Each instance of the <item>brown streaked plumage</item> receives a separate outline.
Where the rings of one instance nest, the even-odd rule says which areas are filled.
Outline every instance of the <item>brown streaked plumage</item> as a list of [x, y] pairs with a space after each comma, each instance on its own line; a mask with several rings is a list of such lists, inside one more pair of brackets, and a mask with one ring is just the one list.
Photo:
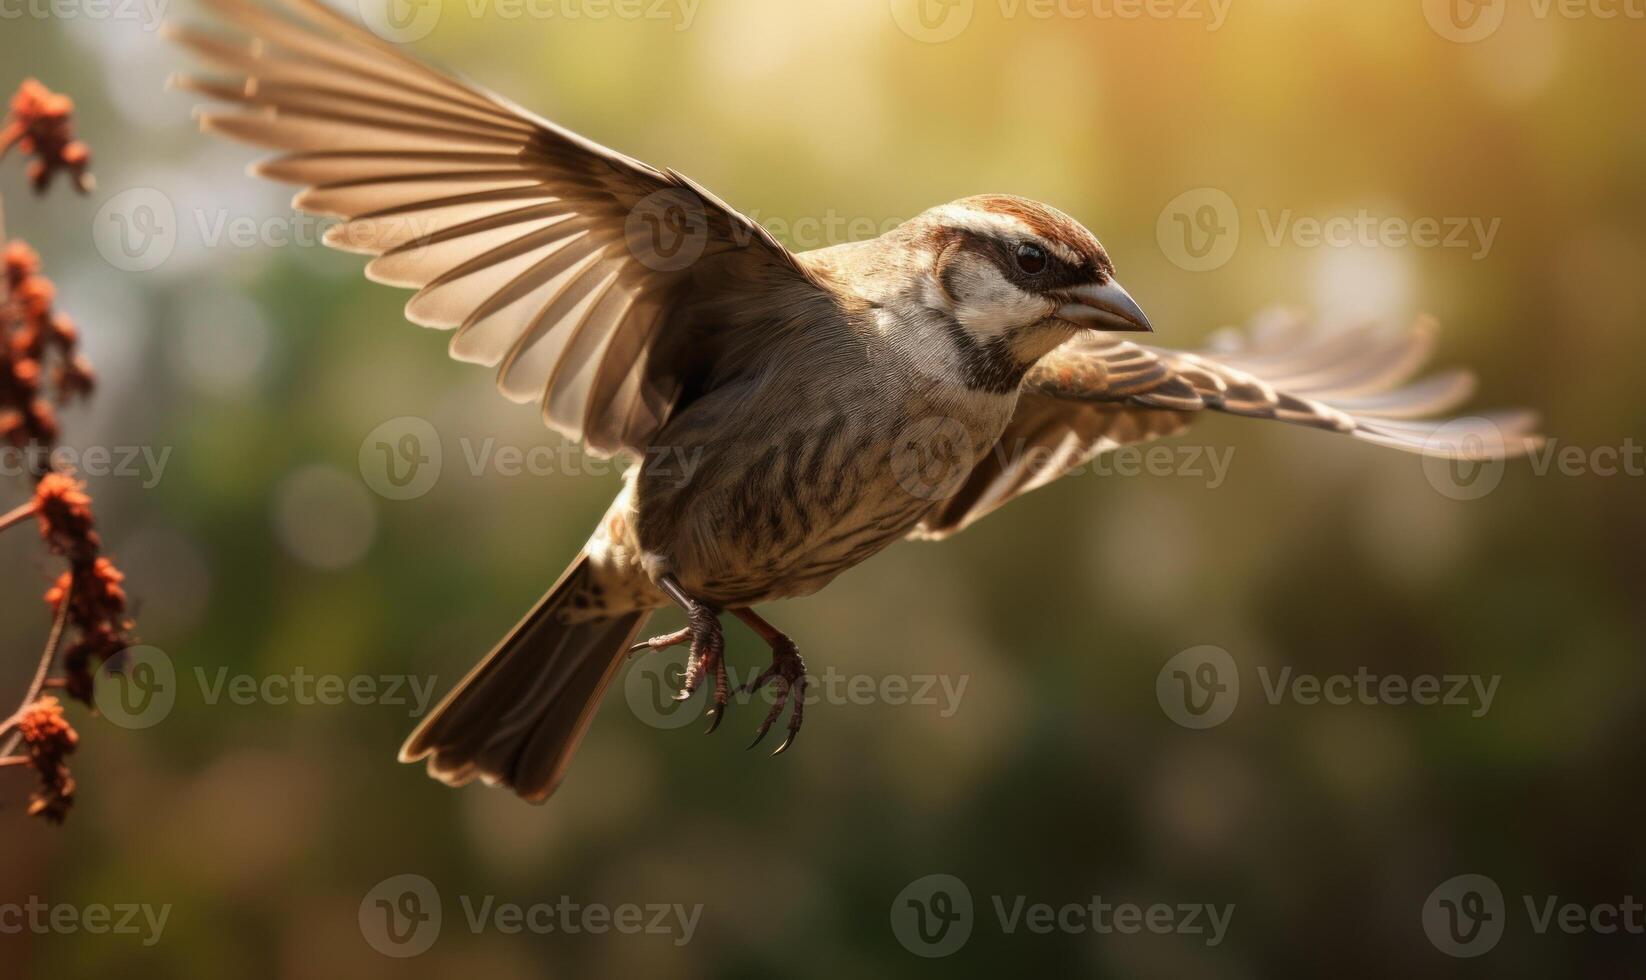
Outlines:
[[[876, 239], [798, 255], [687, 177], [629, 159], [431, 68], [314, 0], [289, 0], [279, 11], [244, 0], [206, 0], [235, 37], [177, 28], [171, 36], [229, 77], [180, 77], [178, 85], [238, 108], [201, 113], [203, 128], [282, 152], [254, 172], [303, 186], [294, 206], [340, 219], [327, 244], [370, 255], [369, 278], [418, 291], [406, 307], [411, 321], [452, 332], [451, 356], [496, 368], [504, 396], [540, 403], [546, 425], [600, 453], [678, 460], [691, 466], [635, 466], [582, 553], [527, 618], [454, 689], [408, 740], [401, 755], [454, 785], [477, 777], [541, 801], [558, 785], [602, 695], [630, 649], [692, 644], [682, 697], [708, 685], [718, 726], [730, 698], [718, 614], [729, 610], [773, 646], [773, 664], [750, 687], [774, 684], [781, 695], [758, 728], [757, 742], [788, 707], [786, 749], [799, 729], [806, 674], [795, 645], [751, 610], [758, 602], [809, 594], [901, 537], [943, 537], [1106, 450], [1179, 432], [1202, 409], [1298, 423], [1409, 451], [1460, 456], [1489, 428], [1500, 456], [1524, 451], [1532, 442], [1527, 419], [1486, 420], [1473, 429], [1420, 420], [1448, 410], [1470, 392], [1463, 373], [1407, 384], [1429, 354], [1430, 325], [1391, 334], [1369, 329], [1330, 336], [1272, 330], [1265, 343], [1197, 354], [1139, 346], [1112, 333], [1151, 329], [1095, 236], [1060, 211], [1020, 198], [989, 194], [939, 206]], [[688, 613], [685, 630], [633, 644], [651, 611], [674, 603]]]

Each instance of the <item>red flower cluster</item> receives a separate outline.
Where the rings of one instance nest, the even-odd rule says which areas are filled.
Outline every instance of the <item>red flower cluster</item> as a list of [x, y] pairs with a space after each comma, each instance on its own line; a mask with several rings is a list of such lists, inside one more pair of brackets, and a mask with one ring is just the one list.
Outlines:
[[66, 628], [77, 631], [77, 639], [66, 647], [62, 655], [64, 689], [70, 696], [88, 704], [92, 702], [95, 671], [104, 663], [124, 651], [131, 643], [129, 632], [134, 624], [125, 618], [126, 594], [121, 584], [125, 577], [107, 557], [97, 557], [86, 567], [64, 573], [47, 593], [47, 602], [56, 610], [73, 584]]
[[35, 513], [42, 535], [54, 553], [73, 557], [94, 556], [101, 543], [94, 529], [95, 520], [91, 507], [91, 498], [84, 490], [84, 485], [67, 474], [52, 472], [43, 477], [37, 485], [35, 495]]
[[66, 96], [52, 92], [35, 79], [27, 79], [11, 100], [11, 114], [0, 134], [0, 158], [4, 157], [13, 145], [19, 146], [22, 152], [33, 157], [28, 169], [29, 179], [37, 192], [44, 192], [58, 170], [67, 171], [79, 192], [88, 193], [94, 183], [86, 171], [90, 161], [89, 147], [73, 138], [73, 101]]
[[[131, 645], [124, 576], [102, 552], [90, 498], [71, 475], [50, 470], [48, 453], [27, 453], [36, 490], [31, 501], [10, 511], [0, 508], [0, 531], [20, 524], [32, 514], [49, 549], [69, 565], [45, 597], [58, 616], [42, 654], [36, 675], [15, 714], [0, 720], [0, 766], [29, 766], [39, 775], [40, 787], [32, 794], [29, 812], [61, 823], [72, 803], [76, 785], [65, 760], [77, 747], [78, 735], [64, 716], [61, 701], [41, 692], [52, 686], [90, 704], [93, 670]], [[50, 449], [58, 444], [57, 406], [92, 392], [93, 372], [78, 351], [78, 333], [72, 321], [54, 311], [56, 287], [42, 275], [39, 256], [24, 242], [0, 243], [0, 448]], [[15, 145], [32, 158], [28, 173], [37, 193], [47, 189], [57, 171], [66, 171], [80, 192], [90, 189], [89, 150], [72, 136], [72, 101], [29, 79], [11, 100], [11, 116], [0, 129], [0, 159]], [[53, 391], [46, 393], [46, 371], [50, 370]], [[20, 740], [23, 753], [12, 754]]]
[[29, 815], [40, 815], [53, 822], [62, 823], [73, 800], [75, 782], [66, 764], [66, 757], [75, 751], [80, 737], [64, 716], [61, 704], [55, 697], [43, 696], [23, 711], [17, 721], [27, 757], [40, 779], [40, 787], [31, 795]]
[[78, 330], [67, 316], [54, 312], [55, 285], [40, 273], [40, 257], [25, 243], [16, 240], [5, 247], [1, 260], [6, 294], [0, 302], [0, 440], [18, 447], [55, 444], [57, 436], [56, 412], [42, 393], [42, 375], [47, 362], [54, 364], [55, 397], [62, 403], [90, 393], [95, 378], [85, 358], [78, 353]]

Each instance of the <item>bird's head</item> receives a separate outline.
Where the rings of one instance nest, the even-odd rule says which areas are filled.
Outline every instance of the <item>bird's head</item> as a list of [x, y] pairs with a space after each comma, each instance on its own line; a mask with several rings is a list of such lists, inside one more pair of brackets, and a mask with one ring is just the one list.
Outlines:
[[[893, 235], [907, 261], [898, 274], [901, 304], [915, 307], [927, 322], [919, 332], [925, 341], [946, 341], [964, 363], [980, 369], [1005, 388], [1044, 355], [1083, 330], [1151, 331], [1142, 309], [1115, 279], [1113, 263], [1096, 237], [1081, 224], [1053, 208], [1018, 197], [989, 195], [967, 198], [932, 209], [905, 224]], [[935, 322], [942, 337], [930, 336]]]

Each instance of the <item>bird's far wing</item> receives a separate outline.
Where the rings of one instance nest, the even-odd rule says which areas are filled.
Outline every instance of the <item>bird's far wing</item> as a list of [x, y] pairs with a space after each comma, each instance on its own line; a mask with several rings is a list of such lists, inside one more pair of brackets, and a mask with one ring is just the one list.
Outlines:
[[682, 311], [732, 290], [749, 293], [752, 305], [782, 308], [781, 296], [812, 295], [820, 285], [768, 231], [674, 171], [659, 171], [531, 115], [499, 97], [430, 68], [316, 0], [288, 0], [279, 10], [246, 0], [206, 0], [216, 15], [240, 32], [237, 38], [174, 27], [170, 36], [230, 77], [179, 76], [174, 84], [239, 108], [199, 113], [203, 129], [286, 153], [256, 165], [255, 174], [307, 187], [292, 202], [298, 209], [342, 220], [325, 235], [329, 246], [376, 256], [365, 271], [372, 280], [419, 290], [405, 309], [409, 320], [454, 332], [449, 349], [454, 359], [497, 367], [500, 391], [516, 402], [539, 401], [547, 425], [601, 453], [643, 449], [667, 418], [683, 388], [711, 367], [717, 351], [738, 338], [713, 335], [737, 328], [696, 324]]
[[1455, 369], [1412, 382], [1432, 354], [1436, 328], [1427, 317], [1404, 329], [1391, 330], [1375, 324], [1333, 333], [1313, 331], [1296, 314], [1275, 313], [1260, 319], [1247, 336], [1225, 331], [1214, 350], [1183, 352], [1144, 347], [1108, 334], [1082, 335], [1049, 354], [1026, 377], [1018, 409], [1005, 433], [955, 493], [918, 527], [915, 537], [940, 538], [956, 532], [1013, 498], [1045, 484], [1108, 450], [1181, 432], [1197, 412], [1208, 410], [1280, 421], [1347, 434], [1361, 440], [1422, 455], [1464, 459], [1502, 458], [1524, 454], [1539, 444], [1534, 414], [1520, 411], [1458, 420], [1435, 419], [1471, 396], [1475, 383], [1471, 373]]

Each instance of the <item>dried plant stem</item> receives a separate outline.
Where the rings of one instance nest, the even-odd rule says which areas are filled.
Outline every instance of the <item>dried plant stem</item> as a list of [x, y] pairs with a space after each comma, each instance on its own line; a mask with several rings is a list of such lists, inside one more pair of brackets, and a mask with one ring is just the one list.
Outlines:
[[0, 532], [21, 523], [33, 515], [37, 508], [36, 502], [31, 500], [0, 517]]
[[73, 575], [61, 599], [53, 625], [35, 673], [28, 690], [17, 710], [10, 718], [0, 724], [0, 736], [12, 731], [11, 736], [0, 750], [0, 758], [11, 755], [21, 737], [21, 733], [13, 732], [30, 706], [38, 699], [45, 687], [51, 666], [55, 659], [64, 634], [74, 590]]

